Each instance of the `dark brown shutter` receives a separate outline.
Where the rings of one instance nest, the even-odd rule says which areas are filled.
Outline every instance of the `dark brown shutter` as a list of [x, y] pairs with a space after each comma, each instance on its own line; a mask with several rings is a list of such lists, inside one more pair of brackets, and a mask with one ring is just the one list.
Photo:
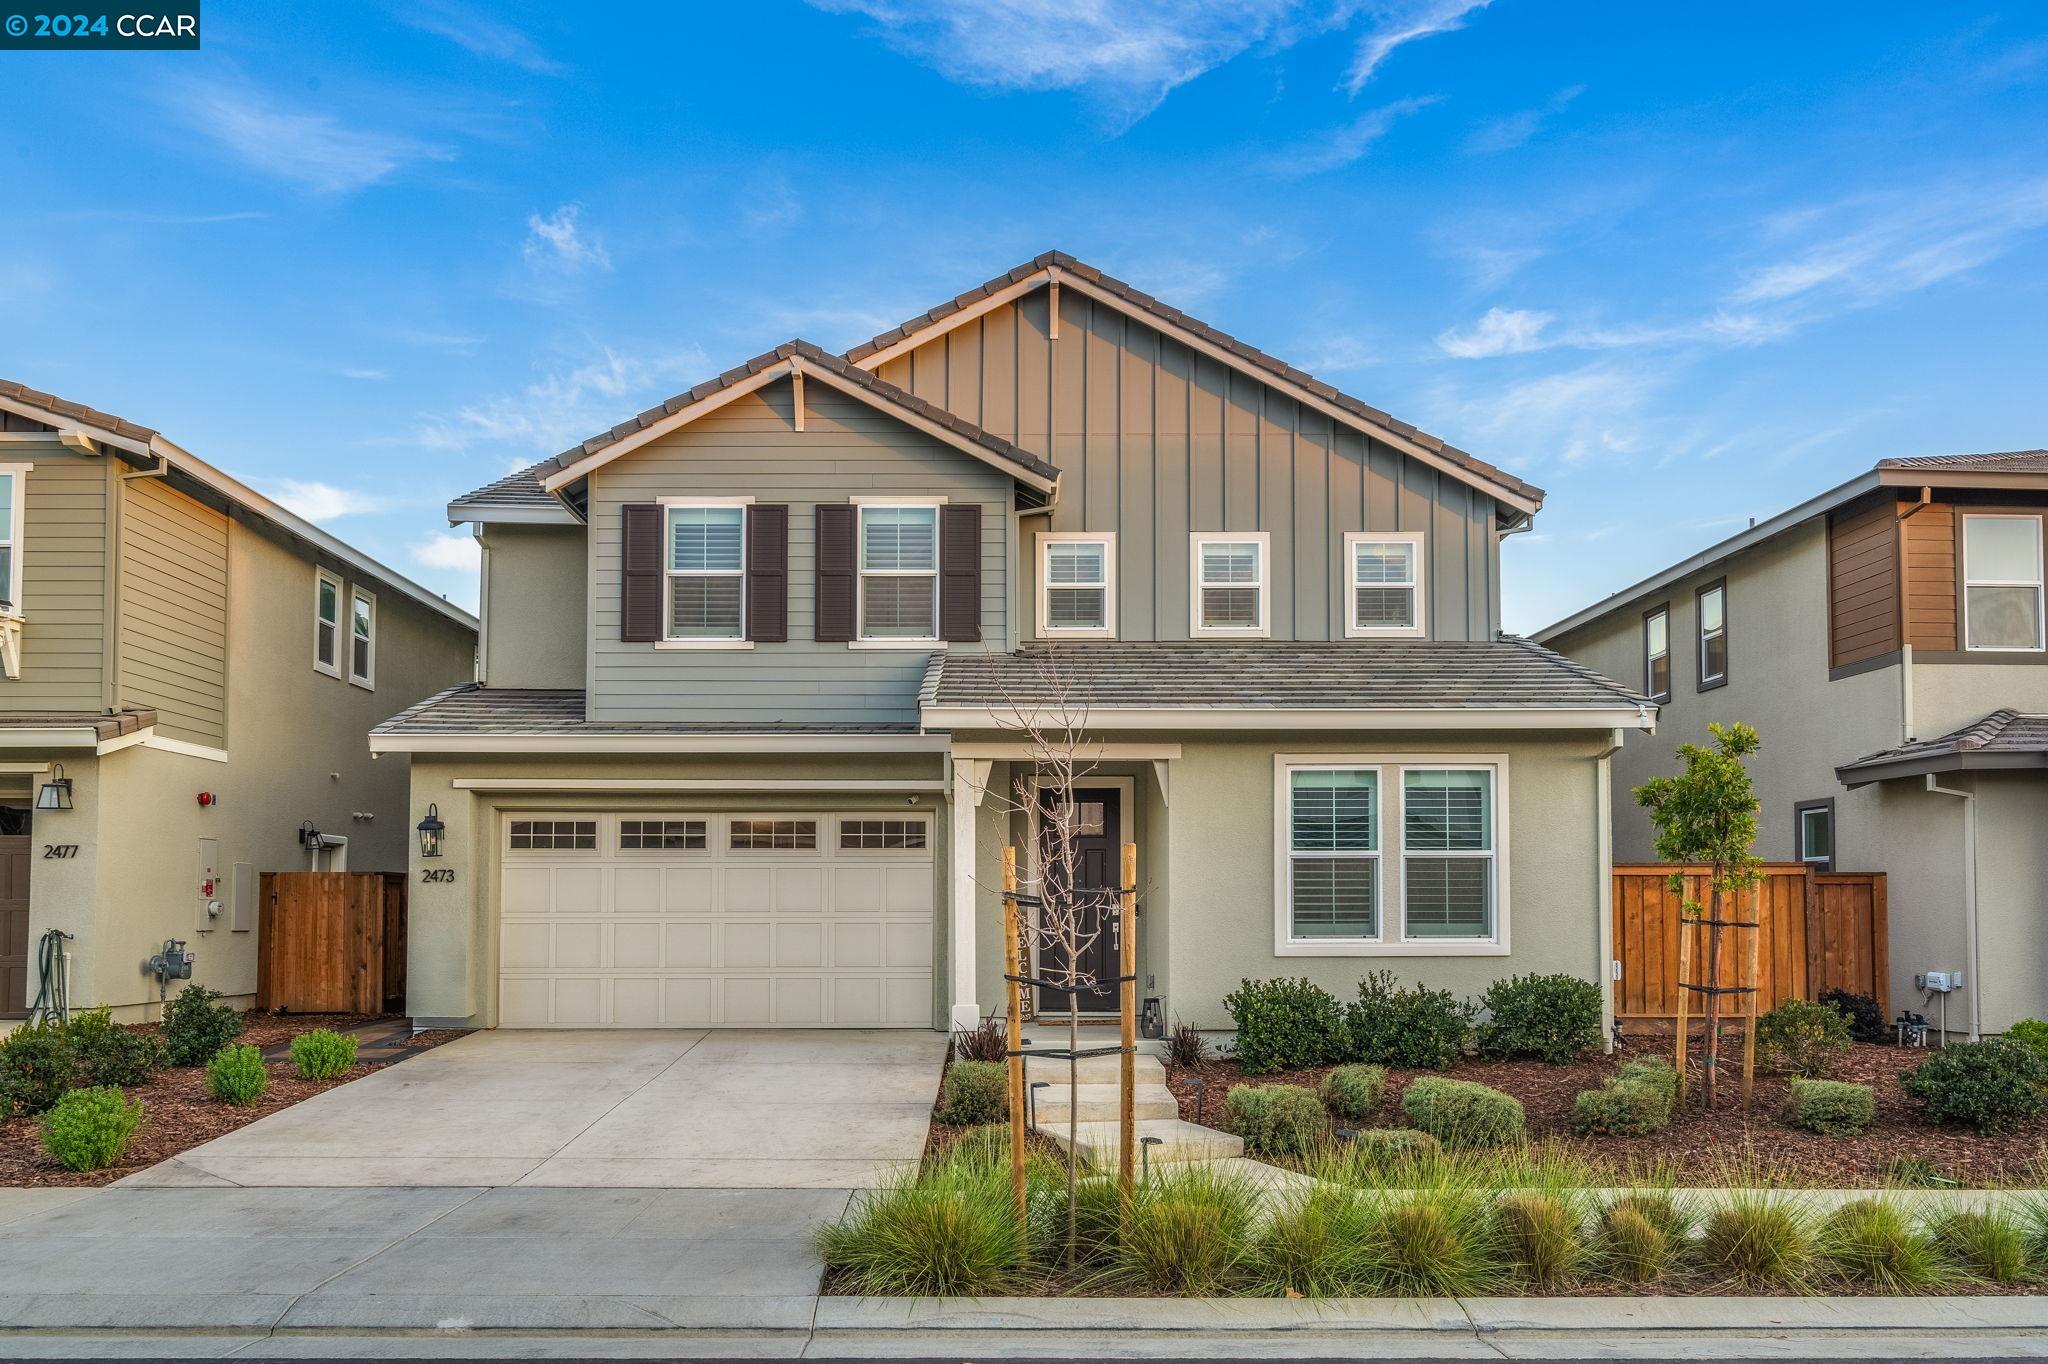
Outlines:
[[981, 507], [973, 504], [947, 504], [940, 507], [940, 637], [949, 642], [979, 642], [981, 638]]
[[746, 601], [747, 639], [760, 642], [786, 642], [788, 638], [788, 506], [755, 504], [748, 506], [746, 514]]
[[627, 642], [652, 642], [662, 638], [664, 515], [659, 504], [628, 504], [622, 507], [622, 561], [620, 607], [620, 640]]
[[852, 505], [828, 504], [815, 507], [815, 640], [826, 642], [851, 642], [855, 637], [857, 508]]

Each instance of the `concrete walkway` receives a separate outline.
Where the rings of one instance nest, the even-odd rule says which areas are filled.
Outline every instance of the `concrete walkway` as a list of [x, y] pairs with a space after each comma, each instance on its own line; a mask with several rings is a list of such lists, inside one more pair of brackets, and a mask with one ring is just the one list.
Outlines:
[[932, 1032], [661, 1031], [491, 1032], [472, 1034], [293, 1106], [122, 1181], [122, 1187], [276, 1187], [846, 1189], [868, 1186], [920, 1156], [947, 1040]]

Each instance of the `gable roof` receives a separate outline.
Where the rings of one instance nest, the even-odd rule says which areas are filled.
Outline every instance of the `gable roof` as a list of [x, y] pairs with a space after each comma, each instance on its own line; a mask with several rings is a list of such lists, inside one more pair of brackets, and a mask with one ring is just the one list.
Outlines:
[[846, 359], [864, 368], [874, 368], [975, 317], [1045, 284], [1064, 283], [1122, 310], [1245, 373], [1286, 392], [1338, 420], [1362, 430], [1523, 511], [1533, 513], [1545, 498], [1544, 490], [1356, 398], [1065, 253], [1051, 250], [847, 351]]
[[1835, 769], [1838, 779], [1852, 788], [1885, 779], [1964, 770], [2048, 767], [2048, 716], [2026, 714], [2007, 708], [1990, 713], [1967, 726], [1934, 739], [1918, 740], [1874, 753]]

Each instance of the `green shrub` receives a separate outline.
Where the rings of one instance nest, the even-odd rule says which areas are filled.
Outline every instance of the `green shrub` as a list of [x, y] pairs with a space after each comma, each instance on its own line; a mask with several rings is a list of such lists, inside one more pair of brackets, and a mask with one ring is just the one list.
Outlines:
[[2015, 1023], [2003, 1034], [2007, 1039], [2023, 1044], [2048, 1063], [2048, 1022], [2028, 1017]]
[[1889, 1294], [1912, 1294], [1926, 1291], [1940, 1283], [1946, 1276], [1930, 1237], [1916, 1229], [1908, 1215], [1891, 1200], [1865, 1198], [1842, 1204], [1824, 1220], [1816, 1239], [1820, 1255], [1835, 1275], [1851, 1283]]
[[1007, 1116], [1008, 1084], [1007, 1066], [993, 1062], [955, 1061], [946, 1070], [942, 1084], [940, 1101], [935, 1114], [938, 1121], [946, 1125], [973, 1126], [999, 1122]]
[[1412, 989], [1400, 986], [1391, 970], [1372, 973], [1359, 983], [1358, 998], [1346, 1012], [1352, 1058], [1362, 1062], [1406, 1069], [1448, 1069], [1462, 1058], [1475, 1011], [1470, 1001], [1459, 1001], [1449, 991], [1434, 991], [1420, 985]]
[[74, 1084], [76, 1073], [76, 1054], [62, 1025], [41, 1022], [21, 1025], [0, 1041], [0, 1115], [41, 1113], [59, 1101]]
[[44, 1149], [69, 1169], [81, 1171], [101, 1170], [117, 1163], [143, 1117], [143, 1104], [129, 1101], [117, 1087], [103, 1086], [71, 1090], [51, 1106], [41, 1122]]
[[1275, 1298], [1292, 1293], [1311, 1298], [1359, 1296], [1371, 1287], [1374, 1259], [1369, 1242], [1375, 1215], [1368, 1201], [1352, 1188], [1318, 1182], [1305, 1192], [1284, 1196], [1257, 1240], [1253, 1256], [1254, 1293]]
[[1008, 1171], [986, 1163], [942, 1161], [924, 1170], [900, 1176], [878, 1188], [857, 1193], [842, 1218], [815, 1233], [816, 1250], [827, 1266], [842, 1273], [854, 1291], [871, 1295], [943, 1296], [1001, 1294], [1016, 1286], [1029, 1258], [1028, 1229], [1017, 1222]]
[[2048, 1063], [2021, 1042], [1998, 1038], [1974, 1043], [1957, 1043], [1941, 1048], [1904, 1077], [1903, 1086], [1908, 1095], [1919, 1102], [1930, 1121], [1972, 1126], [1982, 1135], [1996, 1133], [2043, 1112], [2048, 1106], [2042, 1083], [2048, 1080]]
[[1961, 1272], [1980, 1280], [2007, 1285], [2021, 1282], [2028, 1277], [2028, 1250], [2026, 1233], [2018, 1223], [2001, 1213], [1958, 1211], [1945, 1214], [1933, 1224], [1933, 1240], [1943, 1259]]
[[1610, 1203], [1607, 1211], [1630, 1211], [1645, 1218], [1674, 1242], [1674, 1247], [1689, 1241], [1698, 1224], [1698, 1216], [1669, 1193], [1661, 1191], [1637, 1191], [1620, 1196]]
[[1129, 1225], [1113, 1257], [1115, 1277], [1163, 1293], [1194, 1297], [1216, 1295], [1248, 1274], [1260, 1204], [1258, 1188], [1249, 1181], [1202, 1163], [1172, 1165], [1143, 1184], [1134, 1200]]
[[1493, 1059], [1536, 1058], [1554, 1065], [1567, 1064], [1601, 1044], [1601, 989], [1594, 983], [1569, 974], [1518, 976], [1495, 982], [1483, 995], [1481, 1005], [1490, 1017], [1476, 1030], [1479, 1054]]
[[1415, 1127], [1437, 1138], [1443, 1145], [1453, 1150], [1510, 1144], [1523, 1139], [1526, 1123], [1523, 1105], [1510, 1096], [1478, 1083], [1431, 1076], [1411, 1081], [1402, 1097], [1403, 1112]]
[[1875, 1119], [1875, 1093], [1870, 1085], [1795, 1077], [1791, 1081], [1785, 1117], [1788, 1122], [1823, 1135], [1846, 1136], [1860, 1133]]
[[1677, 1097], [1677, 1073], [1670, 1064], [1657, 1058], [1629, 1061], [1598, 1090], [1580, 1092], [1575, 1102], [1572, 1119], [1574, 1130], [1581, 1134], [1646, 1135], [1667, 1128]]
[[1821, 1005], [1834, 1008], [1850, 1020], [1850, 1035], [1855, 1042], [1880, 1043], [1890, 1040], [1892, 1035], [1883, 1010], [1874, 996], [1837, 989], [1821, 992], [1817, 1001]]
[[207, 1064], [207, 1086], [214, 1097], [226, 1102], [243, 1106], [252, 1106], [267, 1088], [267, 1073], [259, 1049], [253, 1046], [229, 1045], [219, 1050]]
[[216, 1003], [220, 993], [190, 984], [165, 1008], [163, 1025], [171, 1065], [192, 1066], [205, 1064], [243, 1031], [243, 1019], [234, 1009]]
[[[1075, 1264], [1099, 1266], [1108, 1264], [1117, 1250], [1122, 1228], [1121, 1186], [1112, 1174], [1079, 1177], [1075, 1190]], [[1067, 1195], [1065, 1166], [1048, 1157], [1032, 1167], [1039, 1172], [1031, 1186], [1030, 1216], [1031, 1220], [1030, 1246], [1034, 1258], [1047, 1265], [1065, 1262], [1067, 1229]], [[1000, 1170], [1006, 1182], [1009, 1172], [1006, 1151]]]
[[1329, 1136], [1330, 1122], [1318, 1093], [1302, 1086], [1275, 1084], [1261, 1086], [1233, 1085], [1226, 1098], [1226, 1126], [1243, 1139], [1246, 1155], [1276, 1157], [1305, 1155], [1323, 1145]]
[[77, 1068], [76, 1083], [88, 1087], [144, 1085], [167, 1061], [166, 1046], [158, 1036], [113, 1023], [109, 1007], [75, 1013], [64, 1028], [74, 1053]]
[[1520, 1193], [1503, 1196], [1496, 1205], [1501, 1239], [1514, 1275], [1519, 1282], [1539, 1290], [1552, 1290], [1576, 1276], [1584, 1254], [1578, 1217], [1560, 1197], [1541, 1193]]
[[1812, 1269], [1814, 1246], [1808, 1219], [1791, 1199], [1745, 1189], [1736, 1193], [1729, 1202], [1709, 1214], [1701, 1234], [1699, 1249], [1703, 1267], [1723, 1280], [1748, 1287], [1794, 1289], [1804, 1286]]
[[1628, 1200], [1620, 1200], [1603, 1211], [1598, 1221], [1591, 1249], [1593, 1262], [1608, 1276], [1626, 1284], [1641, 1286], [1655, 1283], [1670, 1271], [1675, 1255], [1672, 1238], [1639, 1208], [1628, 1204]]
[[1336, 1117], [1352, 1121], [1363, 1121], [1369, 1117], [1384, 1096], [1386, 1073], [1384, 1067], [1361, 1064], [1348, 1064], [1335, 1068], [1326, 1075], [1320, 1090], [1323, 1105]]
[[1368, 1243], [1374, 1291], [1383, 1295], [1445, 1297], [1484, 1294], [1503, 1286], [1509, 1278], [1509, 1261], [1488, 1203], [1468, 1189], [1437, 1188], [1379, 1205]]
[[335, 1078], [347, 1072], [356, 1063], [357, 1040], [328, 1029], [318, 1029], [293, 1038], [290, 1045], [290, 1054], [300, 1076], [309, 1080], [323, 1080]]
[[1333, 1176], [1355, 1184], [1373, 1186], [1435, 1163], [1441, 1158], [1442, 1146], [1431, 1134], [1410, 1128], [1374, 1128], [1358, 1132], [1342, 1146], [1335, 1159]]
[[1802, 999], [1790, 999], [1765, 1013], [1757, 1019], [1757, 1047], [1765, 1066], [1809, 1078], [1821, 1077], [1852, 1044], [1849, 1017], [1835, 1008]]
[[1328, 1065], [1345, 1059], [1348, 1043], [1343, 1006], [1333, 995], [1305, 979], [1279, 979], [1260, 981], [1245, 979], [1224, 1001], [1236, 1027], [1235, 1056], [1246, 1074], [1263, 1074]]
[[1952, 1188], [1960, 1186], [1961, 1181], [1947, 1174], [1931, 1160], [1918, 1156], [1894, 1156], [1887, 1161], [1883, 1181], [1888, 1188]]

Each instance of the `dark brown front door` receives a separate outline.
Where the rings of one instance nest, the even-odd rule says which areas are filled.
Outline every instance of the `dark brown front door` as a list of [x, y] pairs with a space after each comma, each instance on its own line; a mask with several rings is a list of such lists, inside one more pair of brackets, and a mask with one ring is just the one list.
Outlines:
[[[1120, 791], [1116, 788], [1077, 787], [1073, 789], [1075, 831], [1070, 842], [1078, 865], [1072, 884], [1088, 905], [1101, 907], [1100, 923], [1092, 909], [1080, 927], [1094, 936], [1081, 950], [1078, 971], [1100, 983], [1097, 988], [1077, 996], [1081, 1013], [1116, 1013], [1119, 1006], [1116, 979], [1120, 954], [1120, 932], [1113, 894], [1089, 895], [1085, 892], [1113, 892], [1118, 889], [1122, 837]], [[1040, 942], [1039, 957], [1042, 978], [1056, 978], [1055, 973], [1066, 964], [1064, 944]], [[1068, 1005], [1064, 993], [1042, 988], [1039, 1006], [1041, 1015], [1064, 1014]], [[1040, 798], [1047, 813], [1056, 809], [1057, 794], [1045, 791]], [[1055, 884], [1063, 878], [1047, 877]]]
[[28, 1013], [30, 968], [30, 837], [26, 835], [0, 835], [0, 1018], [24, 1018]]

